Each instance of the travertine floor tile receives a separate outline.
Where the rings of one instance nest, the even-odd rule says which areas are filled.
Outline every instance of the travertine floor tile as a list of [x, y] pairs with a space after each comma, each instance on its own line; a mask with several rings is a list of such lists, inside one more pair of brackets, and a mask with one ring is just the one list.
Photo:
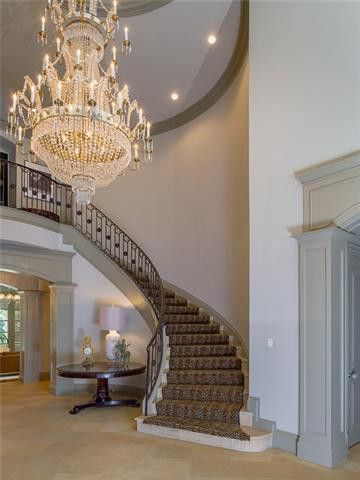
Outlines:
[[281, 450], [273, 449], [254, 454], [232, 451], [152, 436], [136, 432], [134, 418], [140, 414], [140, 409], [126, 408], [90, 409], [73, 417], [67, 412], [73, 404], [87, 399], [88, 395], [65, 397], [55, 397], [48, 394], [46, 381], [30, 385], [9, 382], [0, 386], [1, 400], [0, 418], [1, 422], [1, 462], [0, 479], [8, 480], [228, 480], [359, 480], [360, 464], [360, 444], [350, 450], [348, 462], [334, 469], [328, 469], [299, 460], [295, 456]]

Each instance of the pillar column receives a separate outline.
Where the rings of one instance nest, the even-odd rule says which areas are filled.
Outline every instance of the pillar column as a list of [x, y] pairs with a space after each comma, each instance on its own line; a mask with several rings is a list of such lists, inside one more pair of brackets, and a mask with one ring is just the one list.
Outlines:
[[21, 340], [20, 377], [24, 383], [31, 383], [39, 381], [40, 371], [40, 347], [39, 328], [42, 311], [42, 292], [38, 291], [23, 291], [18, 293], [20, 294], [20, 316], [22, 328], [21, 333]]
[[14, 350], [15, 352], [15, 300], [10, 300], [8, 306], [8, 342], [9, 350], [13, 352]]
[[344, 398], [345, 370], [344, 366], [345, 332], [346, 245], [351, 235], [337, 228], [329, 228], [311, 232], [297, 236], [300, 253], [300, 393], [299, 397], [300, 407], [300, 436], [298, 446], [298, 456], [305, 460], [331, 467], [343, 461], [347, 455], [346, 428]]
[[73, 299], [75, 286], [72, 284], [54, 284], [49, 286], [50, 292], [50, 392], [56, 395], [60, 395], [72, 392], [72, 382], [66, 379], [57, 376], [56, 367], [63, 365], [73, 363]]

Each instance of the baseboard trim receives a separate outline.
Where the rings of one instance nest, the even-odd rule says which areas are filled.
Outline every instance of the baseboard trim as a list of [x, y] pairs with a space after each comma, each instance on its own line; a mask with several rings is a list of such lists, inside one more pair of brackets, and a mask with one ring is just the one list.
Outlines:
[[249, 396], [247, 404], [247, 410], [253, 414], [253, 427], [273, 432], [273, 442], [272, 447], [277, 448], [287, 451], [296, 455], [297, 453], [298, 435], [290, 432], [280, 430], [276, 428], [276, 422], [270, 420], [264, 419], [260, 417], [260, 399], [257, 397], [253, 397]]
[[327, 467], [332, 468], [341, 463], [346, 459], [348, 453], [348, 449], [346, 443], [342, 442], [338, 444], [333, 446], [329, 445], [324, 445], [300, 438], [298, 445], [298, 457], [304, 460], [318, 464]]

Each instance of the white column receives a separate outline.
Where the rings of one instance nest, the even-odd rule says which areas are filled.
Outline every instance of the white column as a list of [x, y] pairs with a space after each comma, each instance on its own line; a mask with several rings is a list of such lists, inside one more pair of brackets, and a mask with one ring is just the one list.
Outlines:
[[56, 395], [66, 394], [72, 392], [72, 381], [57, 376], [56, 369], [59, 366], [73, 363], [73, 297], [75, 285], [71, 284], [54, 284], [49, 286], [50, 292], [50, 359], [51, 363], [50, 370], [50, 391]]
[[346, 245], [350, 235], [337, 228], [328, 228], [322, 230], [310, 232], [297, 236], [300, 248], [300, 396], [300, 437], [298, 445], [298, 457], [330, 467], [343, 461], [347, 455], [344, 396], [345, 371], [344, 366], [345, 332]]
[[40, 367], [40, 349], [39, 326], [42, 313], [42, 293], [39, 291], [21, 291], [20, 294], [20, 315], [22, 328], [21, 331], [21, 342], [22, 346], [20, 372], [20, 376], [24, 383], [31, 383], [39, 381]]
[[8, 339], [9, 347], [10, 351], [15, 351], [15, 300], [10, 300], [8, 306]]

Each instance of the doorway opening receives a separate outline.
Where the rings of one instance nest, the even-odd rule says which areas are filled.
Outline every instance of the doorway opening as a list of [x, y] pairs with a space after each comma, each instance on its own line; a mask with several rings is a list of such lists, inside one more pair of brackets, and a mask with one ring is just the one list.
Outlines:
[[50, 379], [50, 291], [48, 282], [32, 275], [0, 270], [0, 381], [18, 380], [24, 383], [32, 383], [37, 381]]
[[8, 285], [0, 284], [0, 381], [19, 379], [20, 369], [21, 335], [20, 308], [20, 296], [17, 289]]

